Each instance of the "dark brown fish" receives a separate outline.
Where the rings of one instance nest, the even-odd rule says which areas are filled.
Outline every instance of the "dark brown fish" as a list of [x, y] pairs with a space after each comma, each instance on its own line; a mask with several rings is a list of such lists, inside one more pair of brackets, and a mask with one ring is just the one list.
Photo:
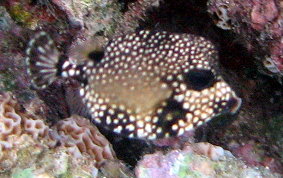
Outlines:
[[202, 37], [188, 34], [175, 34], [162, 31], [160, 32], [143, 30], [115, 38], [106, 46], [103, 58], [98, 63], [91, 60], [85, 61], [81, 64], [76, 64], [62, 57], [61, 53], [57, 50], [53, 42], [45, 32], [40, 32], [30, 42], [27, 51], [28, 56], [26, 60], [33, 85], [37, 88], [44, 88], [54, 81], [58, 77], [73, 78], [81, 82], [80, 96], [88, 111], [93, 122], [122, 135], [133, 138], [139, 138], [154, 139], [182, 134], [195, 128], [210, 120], [214, 117], [224, 112], [236, 113], [241, 104], [241, 100], [218, 73], [218, 54], [213, 44]]

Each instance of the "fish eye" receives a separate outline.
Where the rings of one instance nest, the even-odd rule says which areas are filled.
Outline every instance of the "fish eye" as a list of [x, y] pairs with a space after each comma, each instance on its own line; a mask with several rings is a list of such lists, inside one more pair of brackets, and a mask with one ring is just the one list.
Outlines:
[[185, 80], [192, 89], [197, 90], [199, 91], [209, 87], [212, 85], [215, 79], [215, 77], [213, 73], [210, 70], [196, 69], [188, 72], [185, 77]]
[[104, 55], [104, 52], [102, 51], [92, 51], [88, 54], [88, 58], [94, 61], [95, 62], [100, 62]]

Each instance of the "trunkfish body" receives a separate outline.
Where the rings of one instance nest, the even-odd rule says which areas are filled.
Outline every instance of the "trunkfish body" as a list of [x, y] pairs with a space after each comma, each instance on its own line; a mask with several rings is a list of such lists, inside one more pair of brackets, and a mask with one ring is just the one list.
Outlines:
[[79, 64], [75, 64], [62, 57], [61, 53], [57, 50], [53, 41], [45, 32], [38, 33], [28, 44], [26, 61], [33, 86], [39, 89], [43, 89], [59, 77], [76, 79], [81, 84], [79, 94], [93, 122], [117, 133], [132, 138], [154, 139], [172, 136], [178, 136], [199, 126], [220, 114], [227, 112], [235, 113], [241, 105], [241, 100], [219, 74], [218, 69], [218, 54], [213, 44], [202, 37], [188, 34], [179, 34], [160, 31], [152, 31], [144, 30], [114, 38], [105, 48], [104, 55], [100, 61], [87, 60]]

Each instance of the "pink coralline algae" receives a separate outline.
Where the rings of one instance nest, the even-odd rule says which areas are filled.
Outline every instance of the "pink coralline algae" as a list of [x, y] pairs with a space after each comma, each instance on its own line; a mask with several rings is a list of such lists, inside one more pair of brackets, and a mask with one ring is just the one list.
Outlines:
[[279, 161], [271, 157], [265, 156], [266, 152], [262, 150], [261, 146], [257, 143], [253, 141], [251, 141], [247, 143], [237, 144], [233, 145], [233, 146], [231, 149], [231, 150], [235, 156], [239, 157], [242, 160], [248, 165], [253, 166], [262, 166], [266, 167], [275, 172], [281, 173], [282, 175], [282, 166], [281, 166]]
[[276, 6], [274, 1], [273, 0], [263, 1], [257, 0], [253, 0], [253, 3], [254, 5], [251, 12], [251, 17], [252, 27], [257, 30], [263, 30], [266, 23], [271, 22], [276, 18], [278, 17], [279, 13], [279, 11]]
[[258, 60], [267, 70], [266, 72], [273, 75], [283, 75], [283, 14], [283, 4], [278, 0], [267, 0], [263, 1], [259, 0], [242, 1], [236, 0], [210, 0], [208, 3], [208, 10], [213, 16], [215, 20], [217, 26], [223, 29], [230, 29], [236, 33], [244, 37], [246, 43], [249, 48], [257, 52], [255, 56]]

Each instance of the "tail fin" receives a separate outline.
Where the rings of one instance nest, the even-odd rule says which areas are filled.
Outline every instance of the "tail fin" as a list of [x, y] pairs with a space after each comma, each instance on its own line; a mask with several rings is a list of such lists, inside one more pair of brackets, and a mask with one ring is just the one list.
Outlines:
[[26, 63], [28, 67], [28, 73], [31, 77], [31, 81], [34, 87], [38, 89], [42, 89], [46, 87], [54, 81], [59, 73], [59, 66], [58, 64], [63, 62], [60, 62], [60, 56], [61, 56], [54, 43], [52, 39], [44, 32], [40, 32], [36, 34], [34, 38], [30, 40], [26, 53], [27, 54]]

